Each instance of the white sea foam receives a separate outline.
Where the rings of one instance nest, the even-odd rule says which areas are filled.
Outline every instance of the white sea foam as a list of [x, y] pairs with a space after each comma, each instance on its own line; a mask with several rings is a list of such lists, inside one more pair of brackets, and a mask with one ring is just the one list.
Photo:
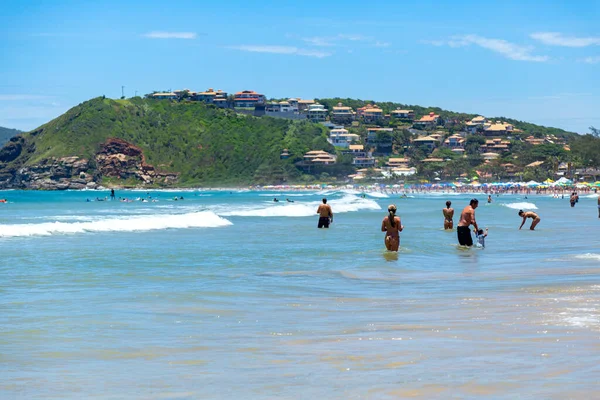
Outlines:
[[386, 193], [376, 192], [369, 192], [365, 194], [371, 197], [380, 198], [389, 198], [389, 195], [385, 194]]
[[575, 258], [579, 259], [596, 260], [600, 261], [600, 254], [592, 253], [588, 253], [584, 254], [576, 255]]
[[157, 215], [131, 216], [120, 218], [109, 218], [88, 222], [75, 222], [71, 223], [61, 222], [51, 222], [35, 224], [24, 224], [0, 225], [0, 237], [45, 236], [59, 234], [70, 234], [92, 232], [124, 232], [158, 230], [172, 228], [180, 228], [218, 227], [231, 225], [231, 222], [208, 211], [181, 214], [169, 214]]
[[503, 203], [500, 205], [510, 208], [518, 210], [536, 210], [538, 209], [536, 205], [532, 203], [526, 202], [517, 202], [513, 203]]
[[[233, 211], [216, 212], [222, 216], [240, 216], [277, 217], [298, 217], [315, 216], [317, 208], [321, 201], [308, 202], [304, 203], [296, 202], [293, 203], [280, 201], [279, 203], [274, 203], [267, 205], [253, 206], [249, 206], [245, 208], [238, 208]], [[361, 210], [378, 210], [382, 208], [373, 200], [360, 198], [352, 195], [347, 195], [340, 199], [335, 199], [328, 202], [332, 207], [334, 214], [340, 213], [353, 212]]]

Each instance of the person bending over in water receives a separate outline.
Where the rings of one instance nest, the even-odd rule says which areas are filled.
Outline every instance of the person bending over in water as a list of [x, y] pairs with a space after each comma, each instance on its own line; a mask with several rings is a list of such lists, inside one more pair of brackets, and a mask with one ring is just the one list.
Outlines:
[[385, 217], [382, 222], [381, 231], [386, 233], [384, 241], [387, 250], [392, 251], [398, 251], [400, 241], [399, 234], [403, 229], [400, 218], [395, 215], [397, 210], [396, 206], [392, 204], [388, 208], [388, 216]]
[[451, 201], [446, 201], [446, 206], [447, 207], [442, 210], [444, 217], [444, 229], [449, 230], [449, 229], [453, 229], [453, 220], [454, 210], [451, 206]]
[[533, 220], [530, 227], [530, 230], [534, 230], [537, 225], [540, 221], [541, 220], [539, 216], [534, 212], [530, 211], [524, 212], [523, 210], [519, 210], [518, 215], [522, 217], [523, 219], [519, 229], [520, 230], [524, 224], [527, 218], [532, 218]]
[[320, 216], [318, 223], [318, 228], [329, 228], [329, 224], [333, 221], [333, 214], [330, 206], [326, 204], [328, 199], [324, 198], [322, 200], [323, 204], [319, 205], [317, 212]]
[[479, 230], [475, 217], [475, 210], [478, 206], [478, 200], [474, 198], [470, 200], [470, 204], [464, 208], [461, 214], [459, 222], [457, 228], [457, 233], [458, 241], [461, 246], [472, 246], [473, 242], [470, 230], [470, 225], [474, 225], [475, 231]]

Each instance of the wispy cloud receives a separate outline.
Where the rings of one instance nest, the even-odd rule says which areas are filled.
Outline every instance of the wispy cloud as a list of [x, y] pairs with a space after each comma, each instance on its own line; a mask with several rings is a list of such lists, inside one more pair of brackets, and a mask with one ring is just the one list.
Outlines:
[[538, 32], [530, 35], [530, 37], [543, 43], [547, 45], [569, 47], [585, 47], [595, 45], [600, 45], [600, 37], [584, 37], [564, 36], [563, 34], [556, 32]]
[[600, 63], [600, 56], [589, 56], [591, 57], [586, 57], [578, 61], [586, 63], [591, 64], [596, 64]]
[[40, 100], [45, 100], [50, 98], [50, 96], [39, 95], [19, 94], [0, 94], [0, 101], [19, 101]]
[[499, 54], [509, 59], [521, 61], [544, 62], [549, 60], [548, 56], [532, 55], [533, 47], [529, 46], [523, 46], [512, 43], [502, 39], [487, 38], [476, 35], [461, 35], [452, 37], [448, 40], [440, 41], [427, 41], [425, 43], [437, 46], [442, 46], [446, 45], [455, 48], [475, 45]]
[[154, 31], [141, 35], [146, 38], [157, 39], [185, 39], [189, 40], [197, 38], [197, 33], [193, 32], [174, 32], [158, 31]]
[[345, 42], [360, 42], [371, 46], [380, 47], [389, 47], [391, 43], [379, 41], [375, 38], [371, 36], [366, 36], [359, 34], [338, 34], [333, 36], [322, 36], [308, 37], [300, 38], [305, 42], [314, 46], [324, 47], [343, 46]]
[[226, 48], [243, 51], [249, 52], [266, 53], [276, 54], [293, 55], [313, 57], [319, 58], [323, 58], [331, 55], [331, 53], [322, 51], [296, 47], [292, 46], [263, 45], [238, 45], [236, 46], [229, 46]]

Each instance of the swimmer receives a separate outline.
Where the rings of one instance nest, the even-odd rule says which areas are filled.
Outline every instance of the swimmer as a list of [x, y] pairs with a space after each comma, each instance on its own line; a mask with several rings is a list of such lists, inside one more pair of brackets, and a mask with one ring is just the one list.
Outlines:
[[600, 218], [600, 194], [598, 197], [597, 203], [598, 201], [598, 218]]
[[447, 207], [442, 210], [444, 217], [444, 229], [449, 230], [449, 229], [453, 229], [453, 220], [454, 210], [451, 206], [451, 201], [446, 201], [446, 206]]
[[490, 203], [492, 202], [492, 198], [491, 195], [488, 195], [488, 197], [487, 202]]
[[295, 201], [288, 199], [290, 198], [286, 198], [286, 201], [292, 203]]
[[537, 225], [540, 221], [541, 220], [539, 216], [534, 212], [530, 211], [524, 212], [523, 210], [519, 210], [518, 215], [522, 217], [523, 219], [519, 229], [520, 230], [524, 224], [527, 218], [532, 218], [533, 220], [530, 227], [530, 230], [534, 230]]
[[400, 241], [399, 234], [403, 229], [400, 218], [395, 215], [397, 210], [395, 205], [391, 204], [388, 208], [388, 215], [383, 219], [381, 227], [381, 231], [386, 233], [384, 241], [387, 251], [398, 251]]
[[470, 225], [474, 225], [475, 231], [479, 231], [479, 229], [475, 217], [475, 210], [478, 206], [478, 200], [474, 198], [470, 200], [469, 205], [464, 208], [461, 214], [459, 222], [457, 228], [457, 233], [458, 241], [461, 246], [467, 246], [469, 247], [473, 245], [473, 242], [470, 230]]
[[276, 197], [275, 199], [274, 197], [273, 202], [279, 202], [279, 201]]
[[319, 205], [316, 213], [320, 215], [318, 223], [318, 228], [329, 228], [329, 224], [333, 222], [333, 215], [331, 207], [327, 203], [327, 199], [323, 197], [322, 202], [323, 204]]

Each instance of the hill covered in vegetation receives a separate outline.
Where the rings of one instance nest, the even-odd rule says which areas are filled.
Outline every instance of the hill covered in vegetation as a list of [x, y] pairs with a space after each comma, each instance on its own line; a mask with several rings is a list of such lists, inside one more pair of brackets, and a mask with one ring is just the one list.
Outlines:
[[9, 139], [15, 136], [20, 133], [22, 132], [18, 130], [2, 127], [0, 127], [0, 146], [3, 146], [7, 141], [8, 143]]
[[[175, 174], [177, 178], [165, 183], [171, 185], [186, 186], [216, 184], [243, 184], [286, 181], [298, 178], [301, 173], [294, 165], [309, 150], [333, 151], [333, 147], [327, 141], [327, 129], [321, 125], [308, 122], [236, 114], [233, 110], [224, 110], [199, 102], [173, 102], [140, 99], [115, 100], [99, 97], [80, 104], [59, 117], [36, 129], [13, 138], [0, 152], [0, 182], [5, 187], [26, 187], [32, 176], [19, 176], [19, 169], [28, 168], [29, 175], [43, 169], [46, 179], [69, 178], [65, 175], [93, 177], [96, 182], [134, 185], [142, 182], [133, 174], [120, 172], [118, 164], [127, 164], [130, 157], [137, 157], [137, 168], [143, 172], [151, 168], [164, 174]], [[283, 149], [288, 149], [291, 158], [279, 159]], [[150, 178], [143, 183], [157, 183]]]

